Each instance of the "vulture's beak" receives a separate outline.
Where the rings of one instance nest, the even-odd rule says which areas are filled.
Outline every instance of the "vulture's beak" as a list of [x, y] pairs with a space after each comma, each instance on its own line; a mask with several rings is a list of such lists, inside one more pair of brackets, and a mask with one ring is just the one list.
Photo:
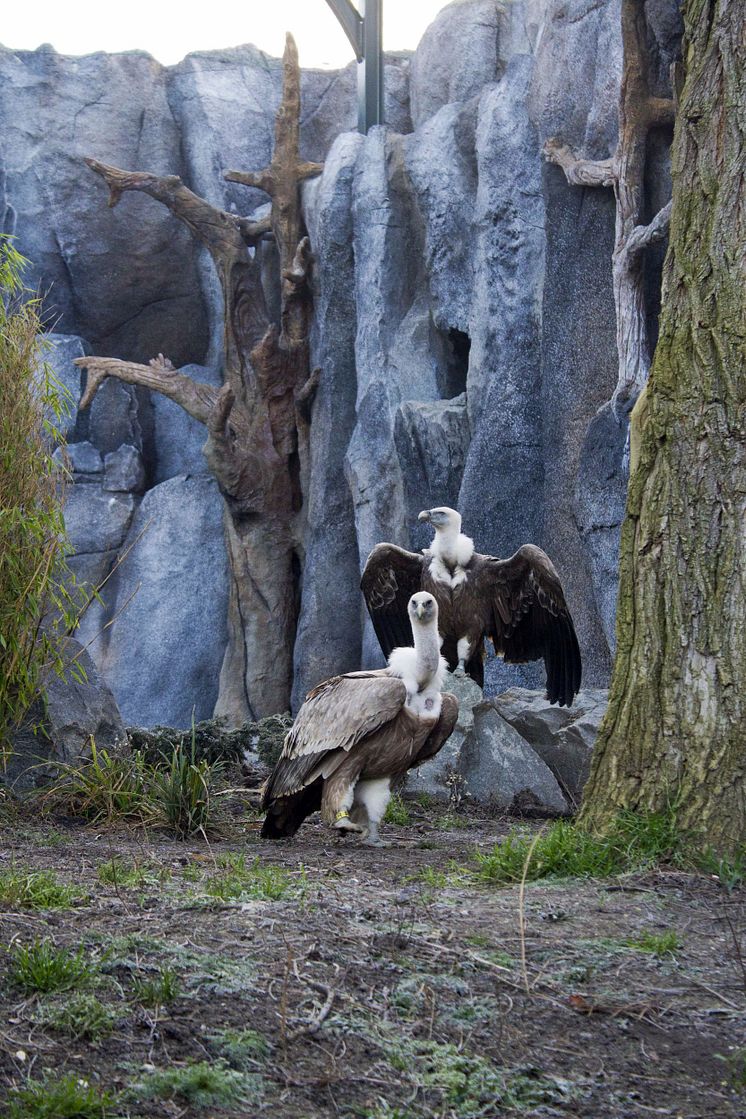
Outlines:
[[431, 519], [431, 514], [429, 510], [422, 510], [418, 515], [418, 522], [429, 522]]
[[420, 603], [415, 607], [415, 613], [421, 621], [425, 614], [425, 609], [424, 605]]

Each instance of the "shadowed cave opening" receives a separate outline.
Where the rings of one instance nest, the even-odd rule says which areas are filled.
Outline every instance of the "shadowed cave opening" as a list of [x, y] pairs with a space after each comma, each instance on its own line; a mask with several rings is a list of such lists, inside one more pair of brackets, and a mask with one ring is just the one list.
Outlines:
[[447, 332], [440, 332], [443, 342], [444, 360], [440, 378], [441, 382], [440, 387], [442, 399], [451, 399], [466, 391], [471, 341], [469, 335], [462, 331], [451, 327]]

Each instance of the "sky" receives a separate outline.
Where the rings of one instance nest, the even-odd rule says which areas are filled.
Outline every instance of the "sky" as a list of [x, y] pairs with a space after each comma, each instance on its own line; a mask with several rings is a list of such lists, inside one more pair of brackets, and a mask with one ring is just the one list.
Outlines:
[[[325, 0], [204, 0], [179, 4], [165, 0], [126, 0], [122, 3], [103, 3], [99, 0], [19, 0], [5, 5], [0, 30], [0, 42], [11, 49], [32, 49], [49, 42], [59, 53], [78, 55], [101, 50], [112, 52], [136, 49], [146, 50], [164, 64], [175, 64], [191, 51], [223, 48], [250, 43], [275, 56], [282, 55], [285, 31], [292, 30], [297, 43], [302, 67], [342, 67], [354, 57], [351, 46]], [[385, 50], [414, 49], [429, 23], [448, 0], [383, 0], [383, 33]]]

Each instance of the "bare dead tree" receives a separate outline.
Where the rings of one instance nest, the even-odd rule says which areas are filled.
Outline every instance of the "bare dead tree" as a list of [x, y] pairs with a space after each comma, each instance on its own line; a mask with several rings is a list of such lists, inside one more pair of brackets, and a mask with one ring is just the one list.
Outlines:
[[[207, 247], [218, 274], [224, 298], [224, 384], [219, 391], [177, 372], [161, 354], [148, 365], [95, 356], [76, 359], [89, 372], [81, 407], [89, 405], [101, 383], [109, 376], [159, 392], [175, 401], [207, 428], [204, 454], [225, 501], [224, 526], [230, 569], [228, 644], [222, 669], [217, 710], [235, 724], [289, 708], [297, 608], [297, 579], [300, 524], [306, 486], [309, 406], [319, 375], [309, 371], [310, 292], [308, 282], [310, 247], [303, 225], [300, 201], [300, 181], [320, 173], [324, 165], [302, 161], [299, 155], [300, 75], [296, 45], [288, 34], [283, 60], [283, 94], [276, 120], [274, 152], [269, 166], [258, 172], [227, 171], [225, 179], [260, 188], [271, 197], [270, 217], [256, 223], [216, 208], [189, 190], [177, 176], [158, 176], [142, 171], [127, 172], [87, 158], [86, 162], [109, 186], [109, 206], [115, 206], [125, 191], [140, 191], [162, 203]], [[273, 234], [281, 264], [281, 309], [279, 330], [269, 319], [255, 248], [260, 238]]]
[[544, 147], [544, 158], [562, 168], [569, 184], [590, 187], [610, 187], [614, 189], [616, 200], [615, 244], [612, 257], [612, 279], [615, 304], [618, 359], [618, 380], [612, 399], [615, 414], [619, 405], [632, 405], [647, 381], [651, 360], [644, 301], [644, 249], [667, 235], [671, 210], [670, 202], [647, 225], [642, 224], [644, 205], [644, 175], [648, 134], [651, 127], [674, 124], [674, 100], [652, 96], [649, 80], [644, 0], [622, 0], [621, 19], [624, 63], [619, 109], [619, 137], [615, 153], [608, 159], [597, 161], [580, 158], [557, 138], [548, 139]]

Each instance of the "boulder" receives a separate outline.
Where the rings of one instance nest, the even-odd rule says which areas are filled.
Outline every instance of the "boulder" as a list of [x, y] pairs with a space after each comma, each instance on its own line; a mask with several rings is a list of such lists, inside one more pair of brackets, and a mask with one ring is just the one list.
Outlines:
[[580, 802], [583, 787], [588, 776], [593, 749], [608, 700], [608, 692], [604, 689], [581, 689], [571, 708], [550, 705], [542, 692], [514, 687], [489, 701], [499, 715], [521, 735], [544, 761], [557, 779], [571, 806], [575, 808]]
[[216, 484], [211, 478], [179, 476], [148, 490], [132, 520], [123, 551], [132, 547], [107, 584], [108, 613], [118, 620], [94, 647], [94, 655], [111, 686], [127, 724], [149, 727], [157, 724], [184, 727], [211, 717], [217, 697], [220, 671], [227, 640], [226, 623], [228, 593], [227, 561], [222, 528], [223, 504]]
[[104, 490], [100, 481], [83, 484], [75, 484], [67, 488], [64, 506], [64, 517], [72, 554], [105, 552], [118, 549], [123, 542], [134, 510], [134, 497], [129, 494], [112, 493]]
[[58, 464], [67, 468], [76, 474], [91, 475], [99, 475], [103, 472], [104, 464], [100, 452], [88, 440], [77, 443], [68, 443], [64, 448], [58, 447], [53, 454], [52, 458]]
[[141, 454], [135, 447], [123, 443], [118, 449], [106, 455], [104, 462], [104, 474], [103, 487], [104, 491], [140, 493], [145, 487], [145, 470]]
[[431, 508], [438, 505], [457, 506], [459, 490], [470, 439], [470, 433], [465, 393], [463, 393], [453, 399], [431, 402], [405, 401], [399, 407], [395, 421], [395, 443], [402, 466], [406, 508], [410, 510]]
[[99, 750], [113, 751], [126, 748], [126, 733], [114, 697], [88, 654], [76, 640], [67, 638], [63, 655], [66, 668], [62, 677], [48, 671], [43, 681], [44, 698], [34, 704], [24, 723], [12, 738], [12, 752], [3, 776], [4, 783], [17, 791], [25, 791], [45, 783], [57, 772], [56, 764], [75, 765], [90, 758], [92, 738]]
[[552, 816], [563, 815], [568, 812], [568, 805], [557, 781], [549, 768], [528, 743], [495, 709], [489, 701], [475, 707], [473, 713], [473, 726], [464, 739], [461, 751], [460, 771], [465, 783], [465, 792], [478, 803], [497, 811], [506, 811], [524, 815]]
[[455, 730], [434, 758], [408, 773], [406, 781], [406, 794], [416, 796], [419, 792], [441, 801], [449, 802], [457, 797], [461, 789], [461, 756], [464, 739], [473, 726], [473, 712], [475, 707], [483, 703], [483, 694], [481, 689], [469, 676], [457, 677], [447, 672], [442, 691], [454, 694], [459, 701], [459, 712]]

